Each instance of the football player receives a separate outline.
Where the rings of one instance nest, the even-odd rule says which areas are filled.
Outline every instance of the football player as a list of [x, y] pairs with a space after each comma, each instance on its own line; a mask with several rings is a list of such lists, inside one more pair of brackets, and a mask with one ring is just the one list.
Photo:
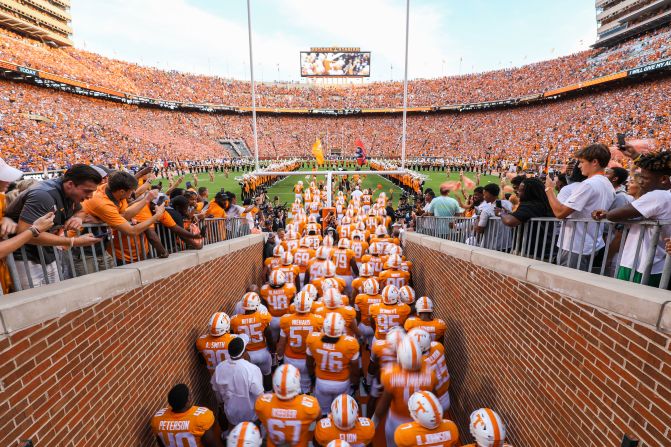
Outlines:
[[275, 343], [270, 328], [270, 323], [272, 319], [271, 314], [258, 311], [260, 303], [260, 298], [258, 294], [251, 292], [244, 295], [243, 300], [243, 304], [244, 314], [235, 315], [231, 322], [231, 327], [233, 332], [237, 334], [244, 334], [249, 337], [249, 341], [246, 346], [250, 361], [259, 367], [264, 377], [264, 389], [269, 390], [271, 386], [271, 375], [272, 361], [271, 352], [275, 354]]
[[382, 395], [383, 389], [380, 377], [381, 371], [386, 367], [395, 363], [397, 359], [397, 350], [398, 346], [405, 336], [405, 331], [400, 327], [394, 327], [388, 332], [385, 340], [374, 341], [371, 346], [371, 352], [366, 379], [366, 383], [370, 385], [370, 393], [368, 405], [368, 414], [372, 415], [375, 409], [376, 400]]
[[425, 296], [419, 298], [415, 304], [415, 308], [417, 315], [407, 319], [404, 325], [406, 332], [413, 328], [420, 328], [428, 332], [431, 336], [432, 341], [434, 341], [444, 345], [444, 337], [446, 329], [446, 323], [441, 319], [433, 319], [433, 314], [434, 308], [432, 300]]
[[379, 276], [381, 285], [383, 286], [392, 285], [400, 289], [405, 286], [410, 284], [410, 273], [405, 271], [401, 270], [401, 264], [402, 260], [399, 255], [390, 255], [385, 265], [387, 269], [381, 272]]
[[347, 394], [343, 394], [336, 397], [331, 406], [331, 411], [328, 417], [321, 419], [318, 423], [315, 429], [314, 436], [316, 444], [321, 446], [325, 446], [330, 442], [334, 440], [342, 440], [346, 441], [353, 447], [365, 447], [371, 443], [375, 435], [375, 426], [369, 418], [363, 417], [359, 417], [359, 408], [355, 399]]
[[399, 447], [414, 447], [420, 445], [424, 447], [455, 447], [460, 445], [458, 430], [455, 423], [443, 418], [443, 411], [435, 395], [427, 390], [413, 393], [409, 400], [408, 407], [413, 421], [399, 426], [396, 430], [394, 436], [395, 443]]
[[473, 444], [464, 445], [463, 447], [512, 447], [504, 442], [506, 433], [505, 425], [499, 415], [489, 408], [482, 408], [473, 412], [470, 416], [470, 420], [469, 429], [475, 441]]
[[271, 257], [265, 259], [264, 264], [264, 278], [268, 278], [270, 272], [281, 265], [281, 257], [285, 251], [281, 245], [278, 245], [273, 248], [273, 253]]
[[376, 423], [386, 415], [385, 432], [388, 447], [396, 447], [394, 440], [395, 429], [400, 425], [412, 421], [407, 404], [410, 397], [416, 391], [433, 391], [437, 382], [435, 372], [422, 363], [422, 356], [420, 348], [415, 338], [405, 336], [397, 348], [397, 357], [398, 363], [387, 367], [381, 372], [381, 382], [384, 389], [382, 396], [377, 401], [373, 422]]
[[366, 346], [370, 349], [374, 333], [371, 323], [370, 312], [370, 306], [382, 302], [382, 297], [379, 293], [379, 285], [376, 279], [372, 278], [368, 278], [363, 284], [363, 289], [361, 294], [358, 294], [354, 300], [354, 307], [357, 314], [357, 319], [359, 322], [359, 331], [365, 342]]
[[353, 232], [352, 236], [351, 249], [354, 253], [355, 257], [354, 258], [356, 263], [360, 269], [362, 264], [362, 259], [364, 255], [368, 249], [369, 245], [365, 240], [365, 235], [360, 231], [358, 230]]
[[410, 314], [409, 318], [415, 315], [416, 311], [415, 306], [415, 291], [411, 286], [407, 285], [399, 288], [399, 302], [408, 305], [410, 308]]
[[285, 252], [282, 257], [281, 264], [276, 270], [280, 271], [285, 274], [286, 283], [295, 285], [297, 291], [300, 289], [300, 269], [297, 265], [293, 264], [293, 255], [289, 252]]
[[443, 345], [439, 343], [431, 341], [431, 337], [429, 333], [423, 329], [419, 328], [413, 328], [408, 332], [408, 336], [415, 338], [420, 346], [425, 364], [435, 371], [437, 381], [436, 388], [434, 393], [437, 397], [442, 407], [443, 411], [447, 411], [450, 406], [450, 398], [449, 393], [450, 375], [447, 365], [445, 349]]
[[311, 382], [307, 367], [306, 357], [307, 338], [313, 332], [321, 331], [323, 324], [323, 317], [312, 313], [313, 300], [308, 292], [302, 291], [297, 294], [294, 300], [294, 305], [295, 313], [284, 315], [280, 320], [280, 338], [277, 349], [279, 358], [284, 356], [284, 363], [295, 366], [299, 370], [301, 377], [301, 388], [303, 393], [309, 393]]
[[333, 312], [340, 314], [343, 318], [345, 322], [345, 330], [347, 335], [351, 336], [360, 337], [360, 333], [358, 328], [355, 309], [348, 305], [346, 305], [347, 301], [344, 296], [339, 293], [337, 289], [331, 288], [324, 293], [323, 300], [324, 307], [320, 309], [319, 314], [325, 317], [328, 313]]
[[381, 252], [381, 248], [379, 244], [375, 243], [371, 243], [368, 249], [369, 254], [362, 256], [362, 263], [370, 263], [373, 268], [373, 276], [378, 277], [384, 268], [384, 263], [380, 256]]
[[342, 278], [336, 277], [336, 267], [334, 263], [330, 261], [324, 261], [321, 265], [319, 272], [319, 277], [315, 277], [314, 280], [311, 272], [309, 272], [310, 276], [310, 284], [314, 285], [318, 292], [319, 296], [323, 296], [324, 292], [322, 285], [323, 280], [328, 279], [332, 279], [338, 283], [338, 290], [340, 291], [344, 290], [345, 286], [345, 282]]
[[314, 397], [300, 393], [301, 389], [300, 373], [294, 366], [286, 364], [278, 367], [273, 376], [273, 394], [265, 394], [258, 398], [255, 406], [256, 412], [268, 435], [268, 447], [283, 446], [308, 447], [312, 434], [309, 429], [311, 424], [317, 420], [321, 413], [319, 403]]
[[338, 243], [338, 248], [333, 253], [333, 258], [336, 268], [336, 276], [345, 282], [345, 293], [350, 295], [353, 278], [359, 274], [359, 270], [356, 263], [354, 251], [350, 249], [350, 243], [349, 239], [340, 239]]
[[306, 284], [305, 280], [305, 276], [309, 261], [315, 256], [316, 252], [308, 246], [307, 242], [303, 237], [300, 241], [300, 247], [293, 252], [292, 252], [295, 265], [299, 268], [299, 278], [301, 287]]
[[[306, 284], [311, 283], [315, 280], [319, 279], [323, 277], [322, 271], [325, 264], [330, 261], [326, 247], [318, 247], [315, 253], [315, 257], [309, 260], [306, 271], [304, 280]], [[332, 269], [335, 276], [335, 264]]]
[[339, 313], [332, 312], [326, 315], [323, 326], [322, 333], [315, 332], [308, 337], [307, 348], [307, 360], [308, 368], [311, 377], [316, 377], [315, 388], [315, 394], [324, 412], [328, 411], [332, 402], [336, 396], [345, 393], [350, 393], [351, 389], [358, 390], [360, 382], [359, 355], [359, 344], [355, 338], [345, 335], [345, 321]]
[[371, 317], [371, 322], [372, 326], [375, 331], [374, 338], [377, 340], [384, 340], [389, 329], [396, 326], [404, 327], [403, 326], [410, 312], [410, 307], [404, 304], [398, 302], [399, 291], [395, 286], [391, 285], [386, 287], [381, 291], [382, 301], [383, 302], [371, 305], [369, 309]]
[[366, 280], [374, 277], [374, 271], [372, 265], [367, 263], [362, 263], [359, 272], [359, 277], [354, 279], [352, 283], [352, 295], [351, 293], [352, 302], [353, 304], [357, 295], [364, 293], [363, 290], [363, 285]]
[[250, 422], [243, 422], [234, 427], [234, 428], [229, 434], [227, 438], [227, 446], [244, 447], [262, 447], [262, 437], [260, 431], [254, 423]]
[[230, 334], [230, 318], [225, 312], [218, 312], [213, 314], [209, 322], [209, 333], [201, 336], [197, 339], [195, 347], [200, 356], [204, 361], [210, 374], [213, 374], [215, 369], [218, 364], [230, 358], [228, 351], [228, 344], [235, 336]]
[[280, 317], [288, 313], [290, 304], [293, 300], [297, 290], [294, 284], [286, 282], [286, 278], [283, 272], [278, 269], [272, 271], [269, 277], [268, 283], [263, 285], [260, 291], [260, 295], [267, 305], [268, 310], [272, 317], [270, 327], [273, 339], [276, 343], [279, 338], [280, 326]]
[[168, 394], [169, 407], [158, 410], [151, 420], [151, 428], [160, 447], [169, 447], [177, 445], [187, 445], [199, 447], [214, 447], [220, 445], [214, 433], [214, 415], [212, 411], [204, 407], [193, 406], [189, 405], [189, 390], [185, 384], [178, 384], [173, 387]]

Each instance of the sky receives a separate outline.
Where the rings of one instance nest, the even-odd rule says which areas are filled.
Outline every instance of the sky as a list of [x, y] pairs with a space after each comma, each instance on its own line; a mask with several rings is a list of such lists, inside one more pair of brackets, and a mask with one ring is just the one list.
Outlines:
[[[410, 0], [409, 79], [439, 77], [508, 68], [562, 56], [586, 49], [597, 39], [594, 0]], [[110, 57], [160, 68], [246, 80], [250, 79], [246, 0], [71, 0], [75, 46]], [[406, 0], [251, 0], [255, 79], [259, 81], [300, 81], [299, 53], [312, 47], [335, 46], [358, 47], [371, 53], [371, 81], [403, 80]]]

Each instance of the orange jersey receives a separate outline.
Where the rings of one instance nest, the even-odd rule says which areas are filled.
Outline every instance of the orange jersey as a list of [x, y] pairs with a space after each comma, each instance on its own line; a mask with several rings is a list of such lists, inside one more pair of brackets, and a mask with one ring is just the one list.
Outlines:
[[349, 249], [336, 249], [333, 254], [333, 260], [336, 266], [336, 274], [343, 276], [349, 276], [353, 275], [351, 267], [351, 261], [355, 258], [355, 254], [353, 250]]
[[[316, 315], [320, 314], [320, 310], [324, 307], [323, 303], [317, 301], [313, 301], [310, 311], [310, 313]], [[296, 313], [296, 309], [294, 304], [292, 303], [290, 306], [290, 310], [289, 308], [291, 314]]]
[[371, 316], [375, 322], [375, 338], [379, 340], [384, 339], [388, 331], [393, 327], [398, 326], [402, 327], [409, 315], [411, 310], [409, 306], [405, 304], [400, 304], [388, 305], [381, 302], [370, 306], [369, 311]]
[[297, 292], [295, 284], [291, 283], [287, 283], [279, 288], [274, 288], [267, 284], [263, 285], [260, 290], [259, 294], [267, 303], [268, 310], [271, 315], [275, 317], [279, 317], [289, 312], [289, 306]]
[[323, 317], [310, 313], [305, 314], [291, 313], [280, 318], [280, 325], [281, 335], [287, 339], [285, 354], [288, 357], [296, 359], [306, 359], [307, 338], [311, 333], [320, 331], [323, 325]]
[[380, 273], [380, 286], [383, 287], [389, 285], [393, 285], [399, 288], [404, 286], [409, 285], [410, 276], [409, 272], [404, 271], [400, 270], [393, 270], [385, 270]]
[[289, 400], [282, 400], [273, 394], [264, 394], [258, 398], [255, 404], [255, 410], [260, 420], [268, 432], [267, 447], [273, 447], [279, 445], [288, 445], [298, 447], [307, 447], [313, 435], [309, 430], [310, 425], [321, 415], [321, 411], [317, 399], [311, 396], [301, 394]]
[[367, 250], [368, 250], [369, 244], [366, 242], [361, 240], [357, 241], [356, 240], [351, 242], [351, 249], [354, 253], [356, 262], [362, 262], [362, 258]]
[[429, 391], [433, 392], [437, 382], [435, 372], [425, 365], [418, 371], [409, 371], [403, 370], [397, 363], [386, 367], [381, 374], [381, 382], [385, 390], [393, 396], [390, 408], [391, 412], [398, 416], [410, 418], [408, 403], [410, 396], [418, 391]]
[[371, 351], [371, 361], [375, 362], [381, 367], [391, 364], [395, 363], [397, 360], [396, 350], [392, 348], [389, 342], [385, 340], [374, 340], [372, 344]]
[[[311, 279], [310, 283], [317, 289], [318, 296], [323, 296], [324, 292], [322, 287], [323, 281], [327, 278], [322, 277], [315, 279]], [[346, 285], [345, 280], [341, 278], [337, 277], [330, 278], [331, 279], [337, 282], [338, 286], [338, 291], [342, 293]]]
[[428, 447], [454, 447], [459, 446], [459, 435], [457, 427], [455, 423], [449, 420], [444, 419], [435, 429], [428, 429], [415, 422], [408, 423], [400, 425], [396, 430], [394, 436], [394, 440], [397, 447], [413, 447], [417, 446]]
[[437, 341], [441, 340], [444, 336], [446, 329], [446, 323], [441, 319], [435, 319], [430, 321], [426, 321], [422, 320], [417, 316], [412, 316], [406, 320], [404, 327], [407, 332], [414, 328], [420, 328], [428, 332], [431, 336], [432, 341]]
[[309, 235], [304, 237], [309, 247], [315, 250], [321, 245], [322, 237], [317, 235]]
[[300, 268], [298, 266], [291, 264], [293, 265], [282, 265], [274, 270], [279, 270], [283, 272], [285, 276], [286, 280], [286, 284], [295, 284], [295, 279], [299, 276], [300, 272]]
[[219, 337], [215, 337], [208, 334], [200, 336], [196, 341], [196, 348], [203, 357], [205, 359], [208, 371], [212, 374], [218, 364], [230, 358], [228, 351], [228, 344], [236, 336], [228, 333]]
[[323, 277], [322, 267], [326, 261], [321, 259], [313, 258], [309, 262], [307, 266], [307, 270], [309, 273], [309, 278], [312, 280], [318, 279]]
[[350, 336], [355, 335], [352, 329], [352, 325], [356, 320], [356, 312], [354, 308], [347, 305], [345, 305], [340, 307], [332, 309], [325, 307], [321, 308], [318, 314], [325, 318], [327, 314], [333, 312], [338, 313], [342, 316], [345, 321], [345, 326], [346, 334]]
[[164, 408], [156, 412], [151, 421], [151, 428], [153, 433], [160, 438], [165, 446], [181, 445], [185, 445], [197, 447], [202, 447], [201, 437], [214, 425], [214, 415], [212, 411], [204, 407], [193, 406], [184, 413], [174, 413], [171, 408]]
[[379, 256], [365, 255], [362, 258], [362, 263], [369, 263], [373, 266], [374, 276], [378, 277], [383, 270], [383, 266], [384, 264], [382, 260]]
[[303, 186], [298, 184], [295, 184], [293, 188], [295, 194], [302, 194], [303, 190]]
[[264, 260], [264, 265], [268, 267], [271, 271], [280, 266], [281, 266], [281, 259], [282, 258], [273, 256], [268, 258]]
[[351, 225], [341, 225], [337, 227], [337, 232], [339, 240], [340, 239], [351, 239], [352, 232], [353, 232], [355, 228], [354, 226], [350, 224]]
[[411, 261], [403, 261], [401, 264], [401, 270], [408, 272], [410, 272], [412, 268], [412, 264], [413, 265]]
[[450, 380], [450, 376], [446, 361], [445, 350], [442, 344], [432, 341], [430, 350], [423, 356], [424, 362], [432, 369], [433, 369], [436, 375], [437, 381], [435, 393], [438, 396], [442, 396], [449, 391]]
[[281, 242], [284, 248], [285, 248], [285, 252], [289, 252], [291, 253], [295, 250], [299, 248], [300, 241], [297, 239], [292, 239]]
[[266, 348], [266, 340], [264, 334], [266, 328], [272, 319], [272, 317], [269, 313], [257, 311], [251, 314], [241, 314], [234, 316], [231, 320], [231, 332], [238, 334], [246, 334], [250, 340], [246, 347], [246, 351], [256, 351]]
[[298, 249], [293, 252], [292, 251], [294, 263], [299, 269], [300, 273], [305, 273], [309, 262], [315, 255], [315, 250], [303, 247], [299, 247]]
[[315, 439], [319, 445], [326, 446], [330, 442], [336, 440], [343, 440], [349, 443], [351, 447], [365, 447], [371, 443], [375, 435], [375, 428], [373, 423], [370, 419], [363, 417], [357, 418], [355, 425], [352, 429], [345, 431], [338, 429], [335, 425], [330, 415], [320, 420], [315, 429], [314, 435]]
[[370, 319], [370, 306], [382, 302], [382, 296], [378, 294], [376, 295], [370, 295], [361, 293], [356, 296], [354, 302], [355, 306], [355, 310], [360, 311], [360, 322], [367, 326], [371, 326]]
[[322, 340], [323, 334], [315, 332], [308, 337], [307, 348], [307, 354], [314, 358], [315, 364], [315, 369], [316, 377], [323, 380], [342, 381], [348, 380], [350, 376], [350, 362], [359, 359], [359, 344], [355, 338], [346, 335], [342, 336], [334, 343], [329, 343]]

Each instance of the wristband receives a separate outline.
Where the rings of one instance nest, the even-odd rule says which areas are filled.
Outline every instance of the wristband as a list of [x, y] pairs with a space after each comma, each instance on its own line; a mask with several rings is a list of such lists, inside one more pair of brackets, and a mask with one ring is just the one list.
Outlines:
[[29, 229], [34, 237], [38, 237], [40, 233], [40, 230], [33, 226], [32, 225]]

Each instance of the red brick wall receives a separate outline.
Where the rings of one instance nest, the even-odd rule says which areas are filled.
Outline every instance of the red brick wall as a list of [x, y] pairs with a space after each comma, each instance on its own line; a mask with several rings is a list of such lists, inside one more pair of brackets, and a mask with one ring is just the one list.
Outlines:
[[193, 349], [195, 338], [206, 330], [209, 317], [217, 310], [231, 311], [233, 303], [241, 297], [247, 285], [260, 280], [262, 261], [262, 245], [257, 244], [187, 270], [87, 308], [21, 331], [0, 341], [0, 379], [4, 387], [0, 392], [0, 446], [17, 446], [19, 439], [32, 439], [37, 446], [121, 446], [154, 445], [148, 423], [156, 409], [166, 405], [166, 395], [172, 385], [181, 382], [189, 384], [194, 402], [210, 406], [209, 375], [198, 362]]
[[499, 412], [507, 425], [509, 440], [513, 445], [522, 447], [571, 446], [619, 447], [623, 433], [631, 433], [642, 441], [642, 446], [671, 446], [671, 337], [646, 326], [612, 315], [569, 298], [505, 276], [408, 241], [406, 253], [414, 263], [413, 272], [418, 294], [430, 296], [436, 302], [439, 316], [447, 321], [446, 346], [451, 376], [452, 410], [463, 439], [469, 440], [468, 419], [471, 411], [487, 405]]

